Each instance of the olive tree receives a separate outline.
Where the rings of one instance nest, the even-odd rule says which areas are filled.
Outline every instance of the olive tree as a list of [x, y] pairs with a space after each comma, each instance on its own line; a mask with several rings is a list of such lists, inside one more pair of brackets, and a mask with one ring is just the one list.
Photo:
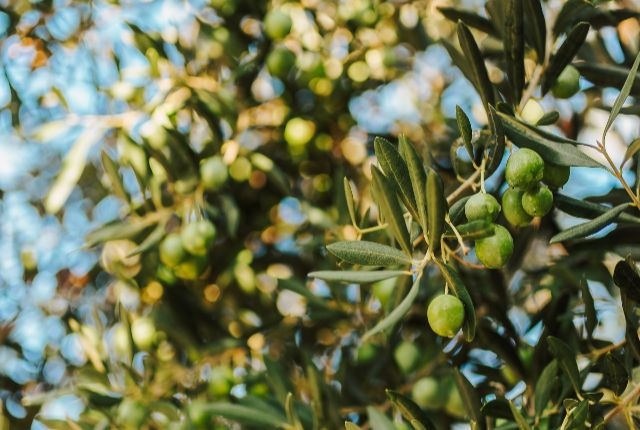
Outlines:
[[[98, 91], [109, 103], [108, 114], [85, 117], [70, 114], [42, 124], [33, 137], [51, 140], [76, 126], [83, 129], [39, 206], [43, 213], [63, 215], [70, 200], [119, 199], [120, 216], [88, 233], [84, 244], [99, 253], [99, 264], [87, 274], [105, 295], [92, 309], [71, 308], [63, 318], [82, 346], [85, 362], [71, 366], [68, 380], [53, 388], [37, 384], [14, 386], [29, 413], [25, 418], [4, 414], [13, 426], [30, 427], [33, 420], [52, 428], [125, 428], [441, 429], [464, 423], [478, 429], [635, 428], [640, 390], [636, 367], [640, 359], [637, 306], [639, 300], [640, 170], [636, 98], [640, 96], [638, 40], [640, 13], [624, 2], [489, 0], [480, 11], [425, 2], [212, 0], [206, 5], [191, 1], [180, 13], [173, 2], [158, 2], [180, 17], [163, 27], [134, 5], [75, 2], [82, 18], [73, 39], [58, 40], [52, 23], [60, 5], [42, 4], [35, 8], [22, 1], [3, 9], [17, 38], [31, 25], [29, 46], [39, 47], [35, 70], [62, 46], [94, 40], [101, 15], [117, 18], [127, 44], [107, 46], [102, 59], [115, 67], [117, 79]], [[414, 79], [415, 100], [382, 100], [375, 109], [388, 113], [412, 102], [421, 118], [397, 116], [387, 128], [358, 110], [401, 81]], [[48, 402], [69, 393], [82, 402], [82, 413], [64, 420], [46, 414]], [[453, 65], [415, 85], [423, 51]], [[131, 60], [129, 48], [144, 62], [142, 77], [128, 78], [119, 65]], [[15, 123], [20, 121], [20, 99], [11, 106]], [[597, 183], [610, 185], [597, 195]]]

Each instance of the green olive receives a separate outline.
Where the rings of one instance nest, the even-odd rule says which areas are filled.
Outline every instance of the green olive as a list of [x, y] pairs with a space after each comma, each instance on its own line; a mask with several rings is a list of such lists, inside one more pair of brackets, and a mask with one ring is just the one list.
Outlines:
[[529, 189], [534, 187], [542, 180], [544, 172], [544, 160], [534, 151], [527, 148], [523, 148], [516, 151], [512, 152], [507, 162], [505, 173], [506, 180], [512, 188]]
[[514, 246], [512, 237], [508, 230], [502, 226], [496, 224], [494, 227], [494, 235], [475, 241], [475, 249], [477, 257], [484, 266], [488, 268], [499, 268], [504, 266], [512, 255]]
[[523, 193], [522, 200], [522, 205], [524, 209], [529, 215], [542, 217], [550, 211], [553, 205], [553, 194], [546, 185], [542, 185]]
[[417, 365], [418, 365], [421, 353], [417, 346], [411, 342], [407, 341], [402, 341], [396, 348], [394, 351], [394, 358], [396, 363], [400, 369], [404, 373], [408, 373], [414, 370]]
[[206, 190], [216, 191], [222, 188], [222, 187], [226, 182], [228, 178], [228, 168], [220, 156], [215, 156], [203, 160], [200, 165], [200, 174], [202, 183]]
[[457, 297], [447, 294], [442, 294], [434, 298], [429, 304], [427, 310], [427, 316], [428, 322], [433, 331], [440, 336], [447, 337], [453, 337], [460, 329], [464, 321], [464, 305]]
[[503, 213], [508, 222], [515, 227], [522, 227], [528, 225], [531, 221], [533, 217], [525, 211], [522, 205], [522, 198], [524, 191], [518, 189], [510, 188], [502, 195], [502, 203]]
[[271, 75], [280, 78], [284, 78], [287, 76], [294, 66], [296, 61], [296, 57], [294, 53], [285, 47], [278, 47], [269, 53], [266, 60], [266, 65], [267, 69]]
[[186, 253], [182, 244], [182, 240], [179, 234], [175, 233], [170, 233], [162, 241], [159, 248], [159, 256], [162, 263], [169, 267], [174, 267], [185, 259]]
[[412, 388], [412, 397], [415, 403], [422, 408], [433, 410], [443, 407], [446, 400], [446, 392], [444, 389], [442, 381], [440, 381], [433, 377], [424, 377], [415, 382]]
[[468, 220], [468, 221], [481, 220], [495, 221], [501, 211], [501, 207], [497, 200], [490, 194], [483, 192], [478, 192], [468, 199], [465, 205], [465, 214]]
[[198, 256], [206, 255], [214, 241], [216, 236], [216, 229], [213, 223], [205, 219], [189, 223], [190, 224], [184, 225], [180, 234], [182, 245], [187, 252], [193, 255]]
[[286, 13], [279, 10], [272, 10], [265, 15], [264, 22], [264, 31], [268, 37], [274, 40], [279, 40], [284, 38], [290, 33], [293, 23], [291, 17]]
[[546, 162], [545, 162], [543, 178], [542, 181], [550, 187], [555, 189], [560, 188], [568, 182], [570, 175], [570, 166], [562, 166]]
[[564, 99], [569, 98], [576, 94], [580, 89], [580, 85], [579, 81], [580, 75], [579, 71], [573, 65], [567, 65], [557, 78], [552, 88], [553, 95], [558, 98]]

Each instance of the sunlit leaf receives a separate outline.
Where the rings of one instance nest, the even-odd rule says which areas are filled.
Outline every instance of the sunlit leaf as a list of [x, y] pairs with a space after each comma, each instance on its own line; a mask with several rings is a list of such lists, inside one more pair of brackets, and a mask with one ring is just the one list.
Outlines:
[[400, 246], [407, 255], [411, 255], [412, 249], [409, 233], [404, 219], [404, 215], [396, 196], [394, 189], [390, 182], [376, 166], [372, 167], [373, 185], [377, 199], [378, 206], [394, 237]]
[[640, 51], [636, 57], [623, 86], [613, 105], [602, 135], [602, 143], [604, 144], [606, 136], [611, 126], [615, 120], [631, 91], [633, 85], [637, 78], [637, 74], [640, 63]]
[[407, 165], [394, 145], [385, 139], [376, 136], [374, 143], [375, 153], [383, 172], [397, 190], [400, 197], [403, 203], [417, 220], [418, 216], [415, 197]]
[[379, 281], [404, 275], [409, 275], [411, 272], [404, 271], [383, 270], [379, 271], [317, 271], [309, 273], [308, 276], [321, 279], [328, 281], [336, 281], [352, 283], [369, 283]]
[[381, 266], [404, 265], [409, 264], [411, 261], [409, 257], [397, 249], [390, 246], [368, 241], [341, 241], [327, 245], [327, 250], [339, 258], [349, 263], [370, 266]]
[[550, 243], [556, 243], [572, 239], [583, 238], [600, 230], [615, 221], [615, 218], [623, 211], [629, 207], [629, 203], [624, 203], [613, 208], [592, 220], [572, 227], [557, 234], [550, 239]]

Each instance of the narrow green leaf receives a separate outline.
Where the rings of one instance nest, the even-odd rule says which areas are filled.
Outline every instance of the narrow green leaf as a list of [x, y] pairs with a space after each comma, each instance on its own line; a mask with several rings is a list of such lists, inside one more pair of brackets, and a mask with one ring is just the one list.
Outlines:
[[315, 271], [308, 274], [309, 277], [317, 278], [329, 281], [336, 281], [352, 283], [369, 283], [379, 281], [404, 275], [410, 275], [410, 272], [393, 270], [382, 270], [378, 271]]
[[505, 146], [505, 131], [499, 118], [496, 110], [491, 105], [490, 107], [488, 117], [490, 128], [492, 132], [492, 137], [487, 141], [490, 142], [486, 145], [485, 150], [488, 155], [488, 162], [486, 168], [485, 176], [490, 176], [497, 168], [500, 164], [504, 154]]
[[468, 81], [474, 86], [474, 78], [473, 71], [469, 63], [463, 54], [454, 46], [448, 41], [448, 40], [444, 39], [440, 42], [447, 51], [451, 59], [453, 64], [458, 67]]
[[635, 140], [631, 142], [626, 151], [625, 154], [623, 161], [620, 166], [622, 166], [631, 159], [634, 155], [640, 151], [640, 138], [636, 138]]
[[549, 125], [553, 124], [557, 122], [560, 116], [558, 111], [551, 111], [546, 113], [540, 118], [536, 124], [538, 126], [542, 126]]
[[119, 221], [102, 226], [90, 232], [85, 238], [85, 247], [92, 247], [100, 243], [103, 243], [109, 240], [130, 239], [141, 233], [146, 229], [155, 224], [155, 220], [151, 218], [145, 218], [133, 221], [131, 220], [123, 221]]
[[534, 397], [535, 413], [537, 417], [541, 417], [551, 397], [551, 393], [554, 387], [557, 386], [558, 366], [558, 361], [554, 359], [545, 367], [537, 381], [535, 386]]
[[509, 401], [504, 398], [497, 398], [487, 402], [482, 406], [481, 410], [484, 416], [496, 418], [502, 418], [510, 421], [513, 417], [509, 403]]
[[244, 406], [225, 402], [210, 403], [206, 405], [206, 411], [213, 416], [220, 416], [244, 424], [254, 426], [259, 426], [277, 428], [288, 428], [288, 424], [285, 417], [278, 415], [269, 413]]
[[613, 105], [602, 135], [602, 143], [604, 144], [606, 136], [610, 128], [620, 111], [623, 105], [630, 93], [635, 80], [636, 81], [638, 69], [640, 65], [640, 51], [636, 57], [634, 62], [629, 72], [629, 74], [617, 98]]
[[593, 331], [594, 331], [598, 323], [597, 317], [597, 313], [595, 307], [594, 300], [591, 294], [587, 281], [583, 278], [580, 282], [582, 299], [585, 307], [585, 328], [586, 328], [588, 337], [591, 339]]
[[410, 423], [414, 430], [435, 430], [435, 426], [432, 422], [417, 404], [405, 396], [395, 391], [387, 389], [385, 391], [390, 401], [396, 406], [403, 416], [404, 419]]
[[415, 149], [408, 141], [404, 135], [400, 135], [399, 140], [399, 148], [400, 154], [406, 163], [417, 208], [418, 220], [424, 232], [427, 232], [427, 203], [425, 191], [426, 185], [426, 175], [423, 163]]
[[579, 402], [576, 407], [572, 409], [565, 419], [561, 429], [572, 430], [583, 430], [587, 429], [586, 423], [587, 423], [589, 416], [589, 403], [587, 399], [586, 399]]
[[629, 376], [623, 362], [617, 355], [610, 351], [611, 352], [606, 353], [602, 359], [602, 365], [604, 378], [608, 387], [617, 395], [621, 395], [627, 387], [629, 380]]
[[351, 422], [347, 422], [349, 421], [345, 422], [345, 430], [361, 430], [361, 427]]
[[468, 117], [460, 106], [456, 104], [456, 119], [461, 136], [470, 158], [473, 160], [474, 156], [472, 144], [472, 130], [470, 121]]
[[[557, 208], [569, 214], [577, 217], [590, 219], [606, 213], [612, 208], [585, 200], [580, 200], [558, 193], [554, 195], [554, 203]], [[616, 221], [640, 224], [640, 219], [622, 211], [615, 219]]]
[[[604, 87], [613, 87], [618, 89], [622, 89], [630, 75], [630, 71], [625, 67], [610, 65], [605, 65], [588, 62], [581, 62], [572, 64], [579, 70], [582, 77], [599, 86]], [[640, 79], [637, 79], [637, 75], [631, 87], [630, 94], [636, 96], [640, 96]]]
[[111, 159], [104, 149], [101, 153], [101, 160], [103, 168], [106, 174], [109, 179], [110, 184], [114, 194], [119, 198], [127, 202], [130, 200], [128, 194], [125, 190], [123, 182], [118, 170], [118, 166], [113, 159]]
[[443, 262], [438, 259], [434, 259], [453, 294], [461, 300], [464, 306], [465, 314], [465, 320], [462, 328], [467, 342], [470, 342], [474, 339], [476, 330], [476, 319], [474, 306], [470, 296], [464, 284], [460, 278], [456, 270], [450, 265]]
[[444, 231], [445, 223], [445, 216], [448, 210], [448, 206], [444, 192], [444, 187], [441, 178], [435, 170], [430, 169], [427, 175], [426, 190], [426, 198], [429, 203], [427, 210], [427, 227], [428, 225], [427, 238], [430, 246], [433, 251], [439, 250], [440, 242]]
[[352, 225], [357, 226], [356, 214], [355, 209], [355, 205], [352, 187], [349, 179], [345, 177], [343, 183], [345, 196], [347, 207]]
[[488, 73], [481, 53], [469, 29], [463, 22], [459, 21], [457, 27], [458, 39], [464, 55], [468, 60], [469, 65], [473, 75], [473, 79], [472, 83], [476, 88], [482, 100], [486, 111], [489, 112], [489, 105], [495, 105], [494, 89], [489, 79]]
[[558, 165], [569, 166], [594, 167], [601, 167], [603, 166], [584, 153], [576, 146], [565, 143], [560, 143], [549, 139], [518, 121], [514, 118], [497, 111], [497, 115], [500, 119], [504, 128], [506, 136], [515, 144], [519, 147], [529, 148], [537, 152], [545, 160]]
[[143, 253], [149, 250], [157, 245], [164, 237], [166, 232], [165, 228], [165, 224], [162, 222], [157, 225], [155, 229], [149, 233], [146, 237], [128, 256], [128, 257]]
[[546, 51], [546, 23], [541, 3], [541, 0], [524, 0], [524, 11], [525, 21], [524, 19], [525, 34], [530, 43], [534, 48], [537, 54], [537, 60], [538, 64], [542, 64], [544, 62]]
[[389, 418], [385, 414], [381, 412], [377, 409], [370, 405], [367, 409], [367, 414], [369, 418], [369, 425], [372, 430], [395, 430], [395, 427]]
[[531, 430], [531, 428], [528, 423], [527, 421], [520, 411], [513, 403], [514, 402], [508, 401], [513, 416], [519, 429], [522, 430]]
[[475, 388], [458, 368], [454, 368], [454, 376], [457, 387], [463, 401], [462, 402], [469, 417], [473, 421], [478, 425], [482, 425], [485, 422], [481, 412], [481, 403], [480, 398]]
[[285, 410], [287, 417], [287, 419], [292, 429], [299, 430], [305, 430], [301, 423], [296, 411], [294, 401], [295, 403], [295, 399], [293, 393], [289, 392], [286, 397], [285, 404]]
[[[487, 220], [475, 220], [470, 222], [456, 226], [457, 231], [463, 239], [470, 239], [475, 240], [484, 238], [493, 235], [495, 230], [493, 223]], [[450, 230], [445, 235], [446, 238], [456, 238], [455, 234]]]
[[420, 286], [420, 277], [417, 277], [406, 296], [395, 309], [389, 313], [386, 317], [377, 323], [374, 327], [364, 334], [362, 338], [363, 341], [378, 333], [383, 331], [397, 323], [409, 310], [416, 298], [418, 294]]
[[612, 9], [600, 7], [594, 7], [599, 3], [582, 0], [568, 0], [563, 6], [555, 21], [553, 29], [554, 34], [558, 35], [564, 32], [576, 23], [580, 21], [587, 21], [596, 29], [608, 26], [615, 26], [620, 22], [627, 19], [640, 17], [640, 13], [636, 10], [622, 9]]
[[571, 239], [582, 238], [600, 230], [615, 221], [616, 217], [629, 207], [629, 203], [624, 203], [609, 210], [605, 213], [597, 217], [590, 221], [574, 226], [557, 234], [551, 238], [550, 243], [556, 243]]
[[556, 337], [550, 336], [547, 339], [549, 350], [558, 361], [560, 367], [568, 377], [576, 393], [581, 393], [581, 385], [580, 374], [575, 359], [575, 354], [568, 345]]
[[377, 201], [380, 210], [391, 232], [400, 246], [407, 255], [411, 255], [412, 249], [409, 232], [406, 225], [403, 212], [396, 197], [393, 187], [390, 182], [378, 168], [374, 166], [372, 168], [373, 186], [376, 191]]
[[578, 22], [572, 29], [563, 43], [551, 58], [548, 66], [544, 73], [541, 86], [542, 94], [545, 94], [554, 84], [557, 78], [564, 69], [573, 59], [584, 42], [591, 26], [586, 22]]
[[497, 36], [499, 35], [491, 21], [486, 18], [479, 15], [471, 10], [449, 7], [442, 7], [440, 6], [436, 8], [449, 20], [455, 22], [461, 21], [470, 27], [474, 28], [490, 35]]
[[377, 136], [374, 140], [374, 148], [376, 156], [384, 174], [390, 181], [398, 192], [403, 203], [417, 221], [418, 217], [416, 202], [407, 165], [394, 145], [385, 139]]
[[471, 197], [469, 196], [465, 196], [452, 204], [449, 210], [449, 218], [451, 222], [455, 224], [461, 220], [464, 213], [464, 208], [468, 199]]
[[524, 68], [524, 46], [523, 23], [523, 4], [522, 0], [506, 0], [504, 39], [504, 48], [507, 67], [507, 74], [513, 93], [513, 100], [514, 104], [518, 103], [521, 97], [524, 86], [525, 73]]
[[634, 268], [635, 264], [629, 257], [625, 260], [622, 260], [617, 263], [614, 269], [613, 278], [614, 283], [630, 298], [640, 303], [640, 276]]
[[327, 250], [337, 257], [349, 263], [367, 266], [381, 266], [406, 265], [411, 263], [411, 259], [406, 255], [397, 249], [392, 247], [374, 242], [364, 241], [340, 241], [327, 245]]

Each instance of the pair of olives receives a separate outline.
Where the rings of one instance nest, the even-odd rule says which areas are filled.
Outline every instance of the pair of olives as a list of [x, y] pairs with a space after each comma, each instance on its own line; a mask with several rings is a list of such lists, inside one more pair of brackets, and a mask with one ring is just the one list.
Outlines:
[[208, 220], [204, 219], [198, 221], [192, 222], [182, 227], [180, 232], [174, 232], [167, 235], [160, 244], [159, 253], [161, 262], [167, 267], [171, 269], [177, 277], [188, 280], [195, 280], [203, 273], [207, 265], [207, 260], [206, 256], [216, 237], [217, 232], [215, 226]]
[[516, 227], [528, 225], [534, 217], [542, 217], [550, 211], [553, 205], [553, 194], [549, 187], [560, 188], [568, 181], [570, 173], [570, 167], [555, 165], [544, 161], [534, 150], [523, 148], [512, 153], [508, 160], [505, 173], [506, 179], [510, 187], [504, 194], [502, 198], [502, 204], [505, 217], [509, 223]]

